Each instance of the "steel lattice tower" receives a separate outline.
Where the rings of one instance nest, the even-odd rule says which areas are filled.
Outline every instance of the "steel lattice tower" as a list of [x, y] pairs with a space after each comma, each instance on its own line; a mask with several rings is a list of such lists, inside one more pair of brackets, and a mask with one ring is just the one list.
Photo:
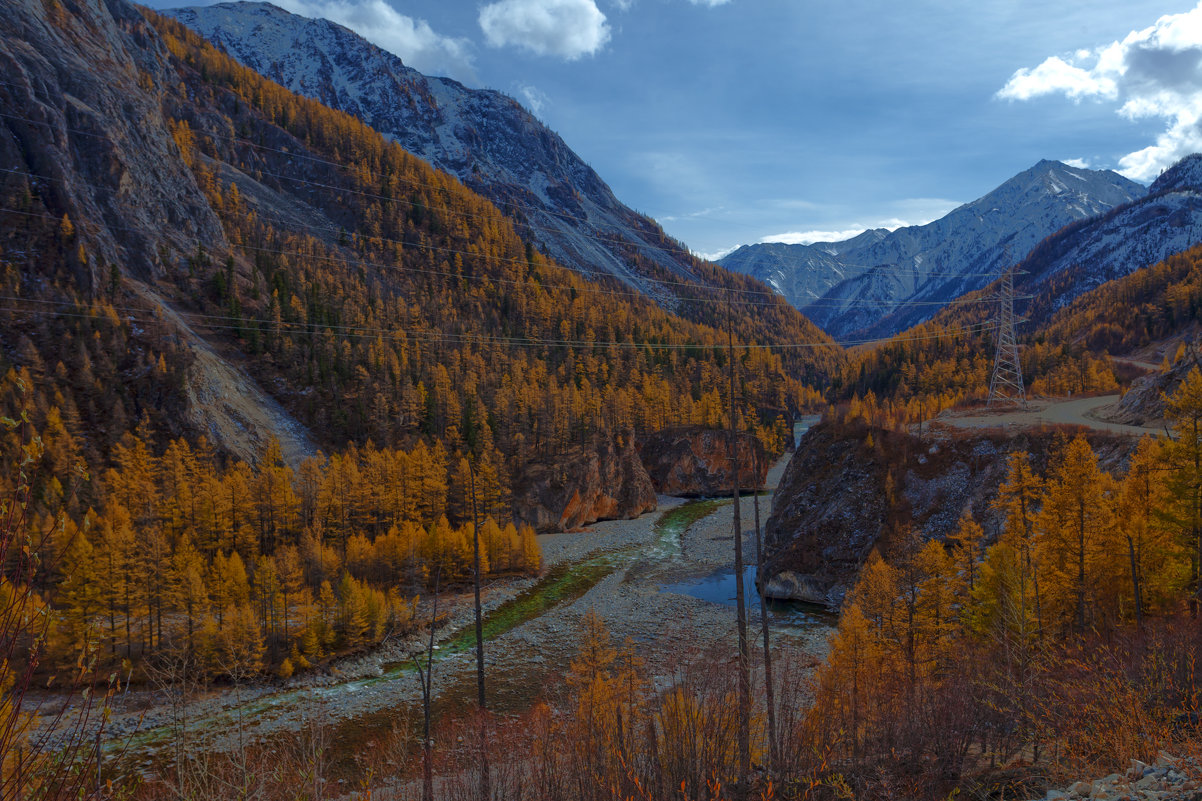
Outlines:
[[1003, 277], [1002, 286], [998, 295], [999, 309], [996, 317], [997, 327], [997, 346], [988, 397], [987, 406], [991, 406], [997, 401], [1016, 401], [1025, 408], [1026, 401], [1015, 329], [1013, 270], [1008, 270]]

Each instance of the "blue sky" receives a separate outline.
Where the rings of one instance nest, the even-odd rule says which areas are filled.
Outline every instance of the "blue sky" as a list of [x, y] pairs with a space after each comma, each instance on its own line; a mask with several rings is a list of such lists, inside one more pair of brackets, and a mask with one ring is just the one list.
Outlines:
[[[626, 204], [654, 217], [695, 252], [712, 255], [749, 242], [840, 238], [869, 227], [924, 223], [980, 195], [1043, 158], [1077, 160], [1093, 168], [1113, 168], [1146, 183], [1182, 154], [1202, 149], [1202, 2], [976, 0], [911, 0], [907, 3], [848, 0], [275, 0], [284, 8], [345, 23], [422, 71], [504, 91], [528, 106], [594, 168]], [[181, 4], [153, 0], [158, 8]]]

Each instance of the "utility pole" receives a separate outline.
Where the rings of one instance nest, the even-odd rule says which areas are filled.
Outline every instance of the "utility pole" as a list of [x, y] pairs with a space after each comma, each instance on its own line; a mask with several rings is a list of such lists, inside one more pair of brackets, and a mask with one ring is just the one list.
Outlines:
[[418, 672], [422, 695], [423, 717], [423, 741], [422, 745], [423, 763], [422, 801], [434, 801], [433, 780], [433, 743], [431, 735], [431, 722], [433, 663], [437, 620], [439, 582], [441, 571], [441, 562], [435, 567], [433, 593], [433, 608], [431, 614], [429, 629], [429, 642], [425, 653], [426, 661], [424, 670], [420, 657], [421, 651], [412, 655]]
[[474, 603], [477, 662], [477, 675], [480, 763], [480, 801], [487, 801], [490, 796], [490, 771], [487, 750], [486, 719], [485, 668], [482, 623], [481, 595], [480, 521], [478, 513], [474, 464], [468, 459], [472, 501], [474, 557]]
[[755, 451], [754, 474], [757, 485], [757, 491], [754, 496], [754, 508], [756, 559], [756, 583], [760, 605], [763, 652], [768, 745], [768, 768], [770, 776], [777, 764], [777, 743], [770, 629], [765, 591], [763, 544], [761, 533], [759, 498], [759, 491], [764, 488], [759, 482], [760, 471], [758, 450]]
[[731, 288], [728, 292], [728, 313], [727, 318], [730, 398], [729, 409], [729, 447], [732, 467], [733, 523], [734, 534], [738, 652], [739, 725], [738, 732], [740, 798], [746, 796], [750, 774], [750, 701], [749, 652], [743, 554], [739, 487], [740, 483], [737, 435], [737, 419], [735, 399], [735, 355], [733, 343], [733, 301]]
[[991, 378], [987, 406], [993, 406], [996, 401], [1006, 401], [1017, 402], [1021, 407], [1026, 408], [1026, 399], [1015, 331], [1016, 321], [1014, 311], [1014, 289], [1013, 280], [1016, 270], [1010, 269], [1004, 274], [998, 296], [998, 311], [995, 317], [997, 342], [994, 365]]

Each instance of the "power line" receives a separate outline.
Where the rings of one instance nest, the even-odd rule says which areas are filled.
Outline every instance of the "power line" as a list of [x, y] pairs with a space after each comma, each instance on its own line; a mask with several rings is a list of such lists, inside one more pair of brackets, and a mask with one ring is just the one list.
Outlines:
[[[163, 304], [165, 308], [186, 322], [212, 330], [242, 331], [249, 325], [256, 324], [280, 327], [279, 334], [318, 336], [324, 331], [336, 332], [344, 338], [365, 339], [397, 338], [404, 336], [426, 341], [530, 347], [615, 348], [687, 350], [711, 350], [722, 347], [721, 343], [688, 343], [628, 342], [612, 340], [593, 340], [487, 336], [476, 334], [459, 334], [428, 329], [383, 328], [366, 326], [347, 326], [318, 323], [279, 322], [265, 318], [216, 315], [177, 311]], [[926, 341], [964, 334], [982, 333], [997, 326], [994, 320], [953, 329], [943, 329], [920, 335], [894, 337], [887, 340], [860, 340], [841, 343], [847, 346], [916, 341]], [[23, 314], [35, 316], [72, 318], [114, 322], [107, 315], [72, 311], [30, 309], [9, 306], [0, 308], [0, 313]], [[840, 343], [815, 341], [776, 343], [746, 343], [737, 347], [756, 350], [840, 348]], [[0, 301], [80, 307], [79, 302], [22, 298], [15, 296], [0, 296]], [[129, 314], [119, 316], [115, 323], [161, 324], [169, 321], [162, 317], [145, 318]], [[106, 304], [103, 308], [141, 312], [145, 310], [130, 306], [113, 306]]]
[[[420, 189], [430, 189], [429, 184], [406, 179], [402, 177], [364, 169], [310, 155], [259, 144], [241, 137], [224, 135], [208, 131], [196, 131], [200, 135], [230, 142], [236, 142], [261, 150], [338, 168], [348, 173], [354, 171], [377, 178], [391, 180]], [[259, 171], [261, 174], [298, 183], [405, 205], [415, 208], [422, 205], [405, 199], [325, 184], [278, 173]], [[602, 244], [622, 245], [637, 244], [671, 257], [699, 260], [685, 248], [668, 248], [639, 239], [638, 243], [626, 238], [607, 238], [576, 232], [578, 237]], [[433, 168], [438, 172], [453, 178], [470, 191], [498, 207], [506, 207], [525, 213], [543, 213], [577, 223], [588, 223], [596, 227], [601, 222], [514, 203], [493, 201], [472, 190], [453, 174]], [[91, 137], [106, 138], [102, 135], [1, 112], [0, 116]], [[940, 273], [930, 272], [925, 277], [1000, 277], [1003, 273]], [[695, 286], [694, 282], [671, 281], [639, 275], [639, 279], [665, 286]], [[507, 217], [510, 222], [527, 228], [553, 234], [561, 233], [555, 229], [537, 226], [525, 221]], [[445, 209], [440, 212], [466, 218], [486, 220], [493, 219], [484, 215]], [[865, 273], [873, 271], [899, 273], [908, 269], [900, 264], [891, 270], [884, 270], [888, 265], [877, 265], [866, 269]], [[740, 294], [780, 296], [778, 292], [733, 289]], [[581, 273], [590, 273], [609, 278], [619, 278], [616, 274], [597, 271], [575, 270]], [[279, 124], [264, 120], [269, 124], [295, 138], [294, 134]], [[345, 112], [339, 111], [373, 131], [367, 123]], [[21, 85], [0, 81], [2, 85], [26, 88]], [[728, 273], [750, 277], [746, 274], [727, 269]], [[401, 148], [410, 157], [421, 158]], [[297, 95], [314, 102], [320, 102], [302, 95]], [[615, 232], [622, 230], [610, 225]]]
[[[517, 285], [528, 285], [529, 281], [474, 274], [467, 274], [329, 255], [265, 248], [241, 243], [232, 246], [242, 250], [370, 267], [446, 277], [458, 280], [468, 280]], [[630, 298], [650, 299], [647, 294], [636, 290], [612, 290], [597, 286], [539, 283], [544, 288]], [[721, 298], [686, 297], [674, 296], [679, 301], [689, 303], [730, 304], [747, 307], [774, 308], [779, 302], [788, 305], [780, 294], [741, 291], [745, 294], [762, 294], [772, 298], [774, 302], [752, 301], [728, 301]], [[416, 242], [378, 237], [370, 237], [386, 243], [439, 254], [484, 258], [482, 254]], [[904, 301], [894, 308], [902, 308], [909, 305], [936, 306], [971, 304], [990, 302], [989, 297], [946, 301]], [[851, 299], [846, 301], [828, 301], [832, 308], [862, 305], [880, 309], [885, 302], [871, 300]], [[54, 221], [60, 219], [50, 214], [41, 214], [0, 206], [1, 212]], [[23, 171], [0, 168], [0, 172], [65, 184], [65, 180]], [[335, 231], [342, 230], [292, 222], [278, 215], [277, 220], [299, 230], [310, 231], [322, 230]], [[526, 260], [502, 257], [490, 257], [493, 261], [530, 266]], [[724, 291], [722, 287], [711, 287], [699, 284], [686, 284], [692, 289], [717, 293]], [[108, 230], [138, 232], [139, 228], [101, 223]], [[585, 274], [611, 280], [615, 278], [612, 274], [594, 272]], [[553, 262], [552, 267], [574, 273], [579, 272]]]

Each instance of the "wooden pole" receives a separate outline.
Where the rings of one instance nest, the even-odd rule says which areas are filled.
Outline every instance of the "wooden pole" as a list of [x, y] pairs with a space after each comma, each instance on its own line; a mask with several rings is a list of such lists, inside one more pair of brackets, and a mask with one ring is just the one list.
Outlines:
[[474, 466], [469, 459], [469, 469], [474, 535], [474, 602], [477, 666], [478, 715], [479, 719], [480, 785], [480, 801], [487, 801], [490, 796], [490, 772], [487, 748], [485, 671], [482, 619], [481, 596], [480, 522], [478, 512]]
[[[765, 594], [765, 586], [763, 572], [763, 543], [761, 535], [759, 492], [755, 493], [754, 500], [757, 590], [760, 603], [763, 650], [765, 689], [768, 734], [768, 768], [770, 773], [775, 769], [777, 761], [776, 749], [777, 745], [776, 736], [775, 709], [769, 620]], [[757, 484], [760, 471], [757, 452], [755, 456], [754, 473]]]
[[739, 709], [738, 744], [739, 764], [739, 797], [746, 797], [751, 768], [750, 749], [750, 699], [749, 654], [740, 504], [740, 482], [737, 434], [737, 413], [735, 399], [736, 375], [733, 339], [733, 300], [728, 289], [728, 312], [727, 316], [729, 367], [729, 447], [732, 466], [733, 522], [735, 556], [736, 600], [738, 639], [738, 675]]

